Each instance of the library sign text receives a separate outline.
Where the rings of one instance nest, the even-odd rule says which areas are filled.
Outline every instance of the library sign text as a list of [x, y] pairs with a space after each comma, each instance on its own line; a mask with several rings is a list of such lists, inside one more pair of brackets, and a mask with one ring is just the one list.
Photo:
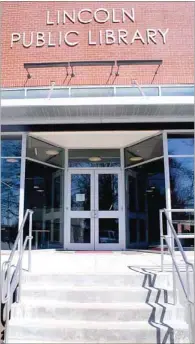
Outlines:
[[[19, 44], [26, 48], [29, 48], [33, 46], [40, 48], [45, 46], [50, 47], [60, 47], [64, 45], [71, 47], [77, 46], [83, 42], [80, 36], [86, 34], [85, 40], [89, 46], [106, 45], [111, 45], [115, 44], [120, 45], [131, 45], [138, 41], [144, 44], [156, 44], [160, 43], [166, 44], [167, 36], [169, 29], [167, 28], [149, 28], [145, 30], [140, 30], [135, 28], [136, 18], [134, 8], [127, 10], [123, 8], [119, 9], [113, 9], [99, 8], [93, 11], [89, 8], [84, 8], [79, 11], [73, 10], [70, 12], [58, 10], [55, 13], [48, 10], [45, 14], [46, 31], [14, 32], [11, 35], [11, 48]], [[90, 28], [82, 31], [82, 26], [79, 32], [74, 26], [79, 23]], [[115, 24], [113, 29], [105, 29], [106, 23], [108, 23], [109, 27], [113, 24]], [[96, 25], [92, 27], [90, 27], [94, 21]], [[100, 27], [97, 31], [97, 23]], [[68, 25], [68, 30], [66, 30], [66, 25]], [[56, 26], [58, 29], [54, 30]]]

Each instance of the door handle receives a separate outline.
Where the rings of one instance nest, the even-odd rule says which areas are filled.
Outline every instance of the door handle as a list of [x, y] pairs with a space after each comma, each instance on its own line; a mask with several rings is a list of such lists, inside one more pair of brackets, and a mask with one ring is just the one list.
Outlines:
[[91, 217], [93, 218], [97, 218], [98, 216], [98, 211], [96, 210], [91, 210]]
[[98, 211], [96, 209], [94, 212], [94, 218], [97, 218], [98, 216]]

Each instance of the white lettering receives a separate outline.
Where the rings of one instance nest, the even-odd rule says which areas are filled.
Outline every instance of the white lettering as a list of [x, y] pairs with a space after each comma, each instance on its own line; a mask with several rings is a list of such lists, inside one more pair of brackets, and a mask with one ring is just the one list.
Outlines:
[[21, 38], [21, 34], [19, 33], [12, 33], [11, 38], [11, 48], [12, 48], [14, 43], [19, 42]]
[[37, 32], [36, 43], [36, 47], [40, 47], [44, 46], [45, 43], [44, 34], [43, 32]]
[[120, 22], [119, 18], [117, 21], [116, 16], [116, 12], [115, 14], [116, 9], [113, 9], [112, 12], [112, 22], [115, 23], [120, 23]]
[[58, 45], [61, 46], [62, 42], [62, 32], [60, 30], [59, 35], [59, 40]]
[[48, 11], [46, 12], [47, 16], [46, 21], [46, 25], [54, 25], [54, 22], [50, 21], [50, 11]]
[[126, 39], [128, 33], [127, 30], [120, 30], [119, 28], [118, 33], [118, 43], [120, 44], [122, 42], [126, 44], [128, 44], [127, 40]]
[[61, 24], [60, 23], [60, 11], [58, 9], [57, 14], [57, 25]]
[[66, 22], [66, 17], [73, 23], [75, 23], [76, 19], [75, 10], [72, 11], [72, 16], [64, 10], [63, 13], [63, 24], [67, 23]]
[[48, 40], [48, 47], [55, 47], [56, 45], [56, 44], [51, 42], [51, 32], [49, 32], [48, 35], [49, 39]]
[[132, 39], [131, 44], [133, 44], [135, 40], [141, 40], [144, 45], [145, 43], [143, 37], [142, 37], [140, 32], [138, 31], [140, 30], [136, 30], [136, 31]]
[[[108, 10], [107, 10], [103, 8], [101, 8], [97, 9], [94, 13], [94, 20], [99, 23], [106, 23], [109, 19], [109, 14]], [[99, 13], [102, 12], [106, 14], [106, 17], [103, 19], [98, 18], [97, 15]]]
[[85, 20], [81, 18], [81, 14], [85, 12], [92, 14], [92, 11], [89, 9], [85, 9], [81, 10], [78, 14], [78, 20], [80, 23], [87, 24], [91, 22], [92, 20], [92, 18], [88, 19], [89, 20], [85, 19]]
[[92, 34], [91, 30], [89, 30], [88, 35], [88, 44], [91, 45], [96, 45], [96, 42], [94, 41], [92, 41]]
[[162, 30], [158, 29], [158, 32], [162, 35], [163, 39], [163, 44], [167, 43], [166, 42], [166, 34], [167, 34], [169, 30], [168, 27], [164, 33]]
[[122, 9], [122, 22], [124, 23], [126, 19], [127, 16], [132, 22], [135, 22], [135, 12], [133, 7], [131, 10], [131, 13], [128, 12], [124, 9]]
[[99, 44], [102, 45], [103, 43], [102, 34], [102, 30], [100, 30], [99, 33]]
[[151, 43], [150, 42], [150, 39], [153, 43], [157, 44], [157, 43], [154, 38], [156, 36], [157, 32], [155, 29], [147, 29], [146, 32], [147, 44]]
[[79, 43], [78, 41], [74, 42], [70, 42], [68, 39], [68, 36], [71, 35], [77, 35], [78, 37], [79, 33], [76, 31], [69, 31], [65, 34], [64, 39], [65, 43], [69, 46], [75, 46], [79, 44]]
[[27, 48], [29, 48], [33, 43], [33, 32], [30, 33], [30, 42], [28, 43], [26, 43], [26, 34], [24, 31], [23, 36], [23, 46]]
[[106, 30], [105, 35], [106, 39], [105, 37], [105, 42], [107, 45], [111, 45], [115, 43], [115, 39], [114, 32], [113, 30]]

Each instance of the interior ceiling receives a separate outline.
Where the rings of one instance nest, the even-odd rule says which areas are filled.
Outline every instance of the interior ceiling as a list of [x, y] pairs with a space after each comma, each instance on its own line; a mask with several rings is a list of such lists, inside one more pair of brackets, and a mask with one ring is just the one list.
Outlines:
[[61, 147], [76, 148], [122, 148], [129, 145], [133, 144], [139, 141], [152, 136], [158, 133], [158, 131], [107, 131], [99, 132], [90, 131], [88, 132], [36, 132], [30, 133], [30, 135], [54, 144]]

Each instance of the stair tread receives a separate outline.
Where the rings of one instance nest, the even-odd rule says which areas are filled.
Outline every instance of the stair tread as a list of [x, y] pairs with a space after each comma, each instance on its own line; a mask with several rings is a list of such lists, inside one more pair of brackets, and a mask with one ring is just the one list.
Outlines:
[[[12, 306], [14, 307], [18, 307], [23, 306], [23, 307], [27, 306], [31, 306], [35, 308], [45, 306], [46, 308], [50, 307], [63, 308], [67, 308], [88, 309], [119, 309], [117, 308], [124, 309], [151, 309], [152, 306], [159, 307], [166, 306], [166, 309], [173, 308], [173, 310], [175, 306], [171, 304], [163, 303], [161, 302], [160, 304], [153, 302], [149, 302], [149, 304], [144, 302], [107, 302], [109, 303], [103, 302], [84, 302], [60, 301], [51, 300], [43, 299], [33, 299], [33, 303], [32, 304], [32, 299], [27, 297], [23, 297], [21, 302], [18, 305], [17, 303]], [[178, 304], [176, 308], [174, 309], [176, 310], [182, 306]]]
[[[23, 284], [22, 289], [23, 290], [27, 291], [27, 290], [31, 291], [31, 290], [35, 291], [42, 290], [48, 291], [52, 290], [63, 291], [105, 291], [122, 291], [137, 292], [141, 291], [144, 292], [148, 292], [148, 289], [153, 288], [153, 290], [157, 289], [152, 287], [147, 287], [147, 289], [141, 286], [136, 287], [124, 286], [96, 286], [86, 286], [80, 285], [82, 286], [68, 285], [62, 286], [57, 284], [57, 285], [52, 284], [48, 285], [46, 283], [46, 285], [42, 283], [43, 284], [30, 285], [32, 284]], [[158, 288], [158, 290], [166, 290], [167, 292], [172, 291], [172, 288]]]
[[[99, 321], [75, 320], [66, 320], [44, 319], [39, 320], [29, 319], [23, 319], [22, 324], [20, 320], [15, 319], [10, 321], [10, 326], [27, 327], [37, 327], [39, 328], [44, 326], [54, 328], [63, 328], [67, 327], [71, 328], [104, 329], [124, 329], [129, 330], [144, 329], [154, 329], [154, 327], [146, 321]], [[169, 321], [169, 326], [178, 328], [179, 329], [188, 329], [188, 324], [183, 321], [183, 322], [178, 321], [174, 322], [175, 321]], [[155, 325], [164, 328], [168, 324], [155, 323]]]

